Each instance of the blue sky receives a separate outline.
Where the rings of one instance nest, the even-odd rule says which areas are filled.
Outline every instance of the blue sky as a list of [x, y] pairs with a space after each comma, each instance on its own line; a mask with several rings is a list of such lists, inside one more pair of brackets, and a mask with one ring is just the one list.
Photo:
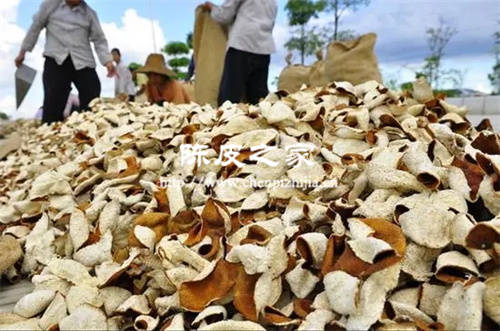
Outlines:
[[[360, 9], [356, 12], [348, 12], [342, 22], [342, 28], [352, 29], [359, 33], [378, 32], [376, 51], [384, 77], [388, 79], [395, 79], [401, 83], [412, 79], [415, 71], [421, 67], [423, 60], [428, 53], [425, 37], [426, 28], [437, 25], [440, 17], [459, 31], [451, 41], [446, 51], [444, 62], [445, 67], [458, 69], [465, 72], [464, 87], [478, 89], [487, 92], [491, 89], [487, 77], [493, 65], [493, 57], [492, 52], [494, 31], [500, 30], [500, 0], [372, 0], [369, 6]], [[157, 48], [169, 41], [183, 40], [192, 29], [195, 7], [202, 1], [188, 0], [86, 0], [97, 11], [111, 47], [121, 47], [126, 62], [134, 61], [143, 62], [148, 53], [153, 52], [152, 27], [151, 19], [154, 23]], [[13, 72], [12, 63], [33, 15], [39, 7], [41, 0], [0, 0], [0, 48], [0, 110], [13, 113]], [[284, 59], [286, 52], [283, 46], [290, 34], [284, 10], [286, 0], [278, 0], [279, 12], [275, 29], [275, 38], [278, 48], [277, 54], [273, 54], [270, 73], [270, 82], [278, 74], [285, 64]], [[18, 115], [29, 116], [41, 101], [41, 85], [38, 80], [31, 90], [26, 101]], [[33, 54], [28, 55], [26, 63], [41, 70], [43, 62], [41, 57], [43, 36]], [[110, 96], [113, 90], [113, 82], [104, 77], [102, 68], [98, 68], [103, 85], [103, 95]], [[314, 20], [311, 24], [322, 26], [331, 22], [331, 15], [325, 14]], [[313, 62], [312, 56], [307, 62]]]

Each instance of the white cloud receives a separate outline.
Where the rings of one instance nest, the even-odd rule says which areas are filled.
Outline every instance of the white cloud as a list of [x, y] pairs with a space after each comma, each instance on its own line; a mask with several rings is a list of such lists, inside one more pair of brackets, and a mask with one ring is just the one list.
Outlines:
[[[121, 50], [124, 61], [128, 63], [133, 61], [140, 62], [144, 62], [148, 54], [158, 50], [166, 44], [166, 39], [163, 31], [158, 21], [154, 19], [153, 23], [147, 18], [139, 16], [135, 9], [127, 9], [124, 13], [121, 20], [121, 24], [103, 22], [102, 26], [108, 40], [110, 48], [116, 47]], [[154, 33], [156, 41], [156, 50], [153, 41], [153, 25], [154, 27]]]

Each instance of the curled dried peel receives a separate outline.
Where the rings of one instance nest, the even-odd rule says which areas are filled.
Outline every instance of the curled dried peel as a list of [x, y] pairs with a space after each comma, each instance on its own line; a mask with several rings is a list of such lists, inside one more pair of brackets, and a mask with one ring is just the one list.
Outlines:
[[433, 249], [418, 245], [412, 242], [410, 242], [407, 247], [404, 257], [402, 260], [402, 270], [412, 276], [415, 280], [420, 281], [427, 281], [433, 276], [432, 267], [436, 259], [439, 255], [442, 249]]
[[304, 265], [305, 261], [302, 260], [289, 272], [285, 276], [285, 278], [289, 284], [292, 291], [298, 298], [302, 299], [311, 293], [314, 288], [320, 279], [310, 271], [306, 269]]
[[238, 269], [238, 273], [235, 284], [234, 289], [234, 296], [233, 303], [238, 312], [242, 314], [246, 319], [253, 321], [257, 321], [259, 312], [257, 311], [256, 304], [254, 298], [254, 294], [257, 281], [258, 281], [259, 275], [248, 275], [243, 267], [239, 266]]
[[262, 326], [254, 322], [248, 321], [225, 320], [227, 321], [222, 321], [210, 324], [203, 327], [199, 328], [200, 331], [221, 330], [228, 330], [228, 331], [232, 330], [251, 331], [255, 330], [257, 331], [266, 330]]
[[387, 292], [396, 287], [399, 276], [400, 266], [398, 263], [385, 269], [374, 273], [365, 281], [361, 287], [359, 297], [359, 303], [356, 308], [356, 311], [350, 315], [347, 321], [346, 326], [347, 329], [367, 329], [378, 320], [383, 310]]
[[64, 297], [60, 293], [56, 293], [55, 297], [47, 308], [44, 313], [40, 319], [39, 324], [41, 328], [45, 329], [49, 329], [53, 327], [59, 323], [63, 319], [67, 316], [67, 308], [66, 303]]
[[478, 282], [466, 288], [460, 282], [455, 282], [444, 296], [437, 314], [437, 319], [444, 325], [445, 329], [476, 330], [481, 329], [482, 313], [482, 299], [485, 286], [484, 283]]
[[59, 329], [62, 330], [89, 329], [93, 329], [100, 330], [107, 329], [106, 317], [104, 313], [99, 309], [88, 305], [83, 305], [78, 307], [74, 312], [59, 322]]
[[120, 304], [116, 310], [117, 313], [121, 313], [123, 314], [129, 311], [140, 314], [147, 315], [150, 313], [151, 309], [149, 306], [149, 303], [145, 295], [133, 295], [128, 297], [124, 302]]
[[[135, 225], [147, 227], [151, 229], [155, 234], [156, 241], [159, 241], [163, 236], [167, 234], [167, 224], [170, 219], [170, 215], [166, 213], [147, 213], [142, 215], [141, 215], [134, 220]], [[141, 247], [142, 243], [137, 239], [134, 233], [135, 227], [131, 229], [129, 236], [129, 246]]]
[[[461, 170], [466, 179], [468, 187], [470, 188], [469, 193], [470, 199], [474, 202], [477, 198], [479, 187], [484, 177], [484, 173], [481, 168], [481, 167], [468, 161], [468, 160], [455, 157], [451, 165]], [[450, 182], [450, 187], [454, 188], [454, 181]]]
[[449, 283], [453, 283], [457, 281], [467, 281], [470, 277], [479, 275], [479, 272], [473, 260], [469, 257], [457, 251], [451, 251], [442, 254], [437, 258], [436, 267], [436, 278], [442, 281]]
[[356, 308], [356, 304], [359, 287], [360, 282], [358, 278], [352, 276], [342, 271], [335, 271], [325, 275], [323, 282], [324, 282], [325, 289], [331, 309], [339, 314], [346, 315], [353, 313]]
[[154, 317], [146, 315], [140, 315], [138, 316], [137, 316], [134, 322], [134, 326], [136, 330], [145, 330], [149, 331], [151, 330], [155, 330], [159, 323], [159, 319], [158, 317], [154, 318]]
[[437, 189], [441, 182], [440, 177], [431, 161], [428, 156], [426, 148], [428, 147], [421, 143], [416, 142], [411, 144], [407, 152], [403, 156], [402, 160], [408, 168], [411, 173], [415, 175], [420, 182], [430, 189]]
[[190, 311], [200, 312], [209, 304], [214, 301], [223, 298], [230, 292], [234, 285], [238, 274], [238, 265], [227, 262], [223, 260], [219, 260], [216, 264], [211, 273], [207, 277], [200, 280], [189, 281], [182, 284], [179, 289], [179, 293], [180, 303], [182, 307]]
[[443, 248], [451, 241], [450, 230], [455, 214], [452, 210], [459, 212], [467, 212], [467, 206], [464, 199], [455, 192], [450, 190], [444, 190], [434, 194], [429, 195], [424, 193], [405, 198], [399, 201], [395, 209], [395, 214], [398, 219], [405, 234], [417, 244], [431, 248]]
[[494, 243], [500, 242], [500, 218], [496, 218], [488, 222], [482, 222], [478, 223], [471, 228], [465, 239], [467, 247], [478, 249], [487, 249], [492, 247]]
[[31, 318], [45, 310], [45, 309], [51, 302], [54, 298], [56, 293], [51, 290], [40, 290], [26, 295], [19, 300], [14, 307], [13, 312], [17, 314], [26, 318]]
[[239, 246], [233, 247], [230, 252], [226, 256], [226, 260], [232, 263], [240, 263], [244, 266], [245, 270], [248, 274], [252, 275], [265, 272], [268, 269], [269, 261], [268, 253], [267, 248], [252, 244], [245, 244]]
[[206, 308], [201, 312], [197, 315], [197, 316], [193, 321], [191, 325], [195, 327], [196, 327], [203, 321], [208, 318], [218, 318], [222, 320], [226, 319], [227, 315], [227, 311], [225, 307], [223, 306], [218, 305], [214, 305]]
[[327, 245], [327, 240], [326, 236], [321, 233], [308, 233], [298, 237], [296, 241], [297, 249], [302, 258], [306, 260], [306, 263], [308, 263], [318, 267], [324, 259], [325, 254]]
[[362, 219], [360, 220], [375, 230], [373, 237], [384, 241], [389, 244], [396, 253], [395, 255], [386, 257], [373, 264], [368, 263], [358, 258], [349, 246], [350, 245], [346, 245], [344, 251], [340, 256], [332, 268], [332, 271], [341, 270], [357, 277], [363, 276], [367, 276], [377, 271], [382, 270], [396, 263], [401, 260], [405, 253], [406, 247], [406, 240], [401, 230], [398, 226], [383, 219]]
[[372, 264], [377, 261], [381, 259], [396, 254], [392, 248], [389, 244], [382, 240], [371, 237], [356, 239], [347, 241], [347, 243], [356, 256], [365, 262], [367, 262]]
[[485, 282], [485, 286], [483, 299], [483, 303], [484, 311], [491, 319], [497, 323], [500, 323], [500, 312], [498, 308], [500, 304], [500, 277], [496, 276], [488, 279]]
[[99, 292], [97, 288], [93, 287], [83, 286], [72, 286], [69, 290], [66, 296], [66, 302], [68, 311], [70, 314], [83, 304], [87, 304], [99, 308], [102, 306], [103, 302], [99, 296]]

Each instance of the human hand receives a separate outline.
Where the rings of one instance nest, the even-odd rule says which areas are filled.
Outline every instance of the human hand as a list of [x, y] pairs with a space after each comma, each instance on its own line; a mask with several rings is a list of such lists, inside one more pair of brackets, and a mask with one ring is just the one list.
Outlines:
[[213, 4], [212, 2], [208, 1], [206, 1], [203, 6], [205, 10], [210, 11], [212, 10], [214, 5]]
[[25, 51], [23, 50], [21, 50], [18, 55], [15, 59], [15, 64], [18, 69], [23, 63], [25, 58]]
[[118, 101], [119, 100], [123, 102], [129, 101], [128, 100], [129, 96], [127, 94], [123, 93], [117, 96]]
[[105, 66], [107, 70], [107, 77], [111, 77], [110, 78], [116, 75], [116, 69], [112, 61], [108, 61], [105, 65]]

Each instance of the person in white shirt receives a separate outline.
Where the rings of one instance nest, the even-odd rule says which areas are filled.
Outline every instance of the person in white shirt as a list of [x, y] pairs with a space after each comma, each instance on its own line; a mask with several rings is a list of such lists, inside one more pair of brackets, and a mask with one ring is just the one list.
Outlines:
[[121, 58], [121, 51], [117, 48], [113, 48], [111, 52], [113, 59], [116, 64], [115, 87], [115, 97], [123, 101], [127, 100], [134, 101], [136, 92], [134, 83], [132, 77], [132, 75], [128, 67], [123, 64]]
[[230, 26], [228, 42], [228, 48], [226, 53], [223, 73], [220, 85], [218, 101], [219, 105], [228, 100], [234, 103], [241, 102], [244, 96], [249, 103], [255, 104], [269, 93], [267, 84], [270, 59], [270, 54], [275, 53], [275, 45], [272, 34], [278, 10], [276, 0], [225, 0], [223, 4], [218, 6], [210, 2], [204, 4], [205, 9], [211, 11], [211, 17], [219, 23]]
[[21, 46], [21, 50], [15, 60], [16, 67], [20, 67], [24, 60], [26, 52], [32, 51], [37, 42], [39, 36], [42, 29], [46, 28], [46, 38], [44, 54], [45, 60], [43, 76], [44, 96], [42, 122], [49, 123], [64, 120], [63, 112], [71, 89], [71, 83], [74, 83], [79, 93], [80, 103], [80, 110], [86, 110], [90, 101], [100, 95], [101, 85], [95, 69], [96, 65], [90, 44], [93, 43], [100, 62], [108, 71], [108, 76], [112, 76], [115, 70], [104, 33], [99, 22], [96, 12], [82, 0], [44, 0], [41, 4], [39, 11], [34, 15], [32, 23]]

